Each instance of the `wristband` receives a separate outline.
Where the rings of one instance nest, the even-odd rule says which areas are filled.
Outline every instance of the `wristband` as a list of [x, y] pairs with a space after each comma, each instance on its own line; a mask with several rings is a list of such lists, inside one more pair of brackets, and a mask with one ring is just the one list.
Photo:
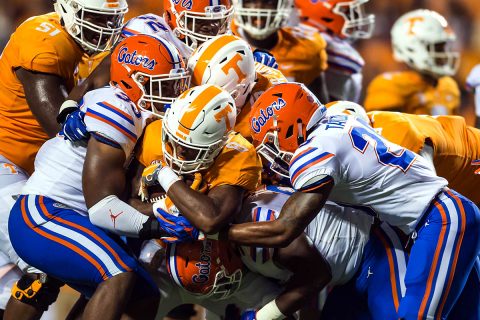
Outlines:
[[259, 310], [257, 311], [256, 316], [256, 320], [278, 320], [285, 319], [286, 317], [279, 309], [274, 299], [272, 301], [268, 303]]
[[163, 167], [158, 174], [158, 178], [157, 178], [159, 183], [165, 191], [167, 194], [169, 189], [175, 182], [182, 179], [169, 167]]
[[65, 122], [67, 116], [72, 112], [77, 109], [78, 109], [78, 104], [76, 101], [72, 100], [65, 100], [60, 107], [59, 112], [56, 119], [59, 124], [61, 124]]

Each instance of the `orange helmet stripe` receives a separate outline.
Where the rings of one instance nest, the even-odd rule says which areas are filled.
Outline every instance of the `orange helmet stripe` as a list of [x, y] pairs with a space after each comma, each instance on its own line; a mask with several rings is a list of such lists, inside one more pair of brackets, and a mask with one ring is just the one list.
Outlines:
[[226, 35], [219, 37], [209, 45], [202, 54], [199, 58], [192, 75], [192, 84], [197, 85], [201, 85], [202, 78], [205, 73], [207, 67], [213, 56], [222, 48], [228, 44], [234, 41], [238, 40], [238, 38], [232, 35]]
[[179, 131], [187, 135], [188, 135], [190, 129], [205, 105], [222, 91], [223, 90], [216, 86], [209, 86], [194, 99], [191, 103], [186, 109], [182, 117], [179, 122], [178, 132]]

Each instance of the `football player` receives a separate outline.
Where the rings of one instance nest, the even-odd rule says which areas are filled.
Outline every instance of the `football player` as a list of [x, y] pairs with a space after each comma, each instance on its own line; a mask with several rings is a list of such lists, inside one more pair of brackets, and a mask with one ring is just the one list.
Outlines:
[[81, 103], [87, 127], [92, 136], [86, 145], [82, 143], [73, 144], [59, 136], [47, 141], [40, 150], [35, 161], [35, 172], [28, 180], [12, 210], [9, 222], [9, 229], [13, 247], [24, 260], [55, 278], [67, 283], [90, 299], [85, 308], [83, 319], [96, 319], [100, 313], [106, 319], [115, 319], [125, 312], [137, 317], [154, 317], [158, 300], [158, 293], [153, 281], [130, 253], [126, 251], [113, 235], [123, 235], [148, 239], [161, 236], [161, 230], [150, 209], [144, 214], [120, 199], [125, 191], [125, 171], [134, 147], [152, 113], [151, 108], [163, 103], [171, 103], [189, 84], [189, 75], [177, 49], [165, 40], [144, 35], [139, 35], [126, 39], [118, 44], [112, 54], [111, 75], [112, 85], [89, 92], [83, 98]]
[[419, 154], [433, 164], [432, 168], [440, 176], [448, 180], [450, 187], [464, 195], [478, 205], [480, 201], [480, 195], [476, 188], [480, 182], [480, 177], [474, 173], [478, 169], [475, 165], [475, 160], [480, 158], [480, 130], [466, 125], [464, 118], [459, 116], [423, 116], [396, 112], [380, 111], [372, 111], [367, 114], [361, 106], [351, 102], [341, 101], [327, 104], [327, 114], [347, 113], [359, 117], [374, 128], [380, 134], [388, 140]]
[[[0, 72], [2, 76], [0, 80], [0, 156], [0, 204], [1, 251], [9, 255], [11, 261], [18, 264], [25, 272], [29, 267], [20, 260], [11, 247], [8, 237], [7, 222], [9, 212], [14, 202], [12, 196], [19, 194], [27, 178], [33, 171], [35, 155], [40, 147], [49, 137], [54, 137], [60, 127], [55, 120], [60, 106], [80, 76], [76, 71], [78, 65], [87, 64], [97, 58], [96, 54], [110, 49], [119, 36], [123, 22], [123, 17], [128, 8], [126, 1], [76, 0], [59, 0], [54, 3], [55, 12], [30, 18], [20, 25], [12, 35], [0, 58]], [[46, 296], [55, 296], [53, 300], [49, 298], [41, 302], [33, 302], [36, 298], [31, 297], [30, 302], [37, 306], [29, 311], [38, 316], [39, 309], [43, 310], [56, 298], [55, 292], [56, 288]], [[24, 278], [17, 286], [21, 290], [27, 290], [35, 279]], [[18, 319], [20, 315], [27, 316], [27, 311], [23, 309], [11, 317]], [[9, 310], [22, 304], [11, 300]], [[20, 295], [25, 302], [30, 299], [25, 295]]]
[[[167, 111], [163, 120], [151, 123], [146, 129], [139, 157], [139, 162], [147, 167], [144, 172], [144, 180], [147, 184], [160, 184], [168, 197], [155, 204], [169, 213], [172, 206], [204, 233], [215, 233], [229, 223], [241, 209], [242, 200], [246, 192], [255, 190], [259, 182], [261, 171], [261, 162], [252, 145], [241, 135], [233, 131], [236, 117], [235, 102], [229, 93], [217, 86], [208, 84], [191, 88], [180, 96]], [[179, 177], [194, 173], [201, 173], [206, 189], [204, 193], [192, 189]], [[170, 220], [164, 219], [165, 226], [176, 223], [176, 216]], [[142, 188], [141, 193], [146, 189]]]
[[412, 70], [400, 72], [387, 72], [376, 77], [368, 86], [365, 101], [365, 107], [367, 111], [377, 110], [396, 111], [418, 114], [443, 115], [459, 113], [460, 94], [458, 86], [452, 76], [456, 73], [459, 63], [459, 53], [452, 48], [456, 39], [456, 35], [443, 16], [431, 10], [419, 9], [407, 13], [399, 18], [392, 27], [391, 36], [394, 58], [398, 61], [406, 64]]
[[362, 207], [380, 220], [398, 228], [414, 240], [405, 277], [406, 292], [399, 305], [398, 317], [408, 319], [440, 316], [447, 317], [465, 284], [480, 249], [480, 211], [470, 200], [447, 188], [447, 181], [435, 175], [426, 160], [409, 150], [394, 144], [383, 138], [367, 125], [353, 117], [345, 115], [325, 117], [326, 109], [307, 88], [297, 83], [288, 83], [274, 86], [265, 92], [252, 108], [251, 121], [253, 139], [259, 143], [257, 149], [271, 164], [271, 168], [289, 178], [296, 191], [283, 206], [279, 219], [270, 222], [233, 225], [220, 236], [245, 245], [265, 246], [270, 247], [287, 245], [300, 234], [324, 205], [327, 198], [339, 203]]
[[293, 0], [270, 0], [266, 1], [254, 0], [234, 0], [235, 10], [235, 16], [232, 25], [233, 32], [246, 40], [253, 47], [267, 50], [272, 53], [278, 62], [279, 70], [291, 81], [296, 81], [304, 83], [323, 101], [328, 101], [328, 98], [324, 73], [327, 67], [326, 42], [315, 29], [306, 26], [294, 27], [286, 27], [287, 21], [292, 12]]
[[299, 12], [299, 16], [300, 22], [315, 28], [320, 31], [327, 44], [328, 69], [324, 72], [329, 96], [329, 101], [344, 100], [359, 102], [362, 86], [362, 72], [365, 62], [361, 56], [351, 43], [358, 39], [367, 39], [371, 37], [373, 30], [375, 19], [374, 14], [365, 14], [365, 5], [370, 0], [352, 0], [348, 1], [340, 0], [314, 1], [306, 0], [296, 0], [295, 5]]
[[161, 297], [157, 318], [162, 319], [171, 309], [183, 304], [192, 303], [208, 308], [208, 319], [219, 319], [225, 315], [229, 304], [234, 304], [242, 310], [260, 307], [275, 297], [282, 290], [276, 283], [262, 276], [247, 270], [240, 259], [238, 251], [234, 248], [229, 243], [207, 239], [208, 240], [168, 244], [152, 240], [143, 247], [140, 258], [144, 263], [160, 289]]
[[[249, 269], [266, 277], [275, 279], [281, 283], [284, 290], [277, 297], [255, 312], [248, 312], [246, 319], [282, 319], [298, 310], [314, 297], [327, 285], [332, 286], [346, 283], [360, 270], [364, 248], [369, 240], [370, 228], [374, 218], [362, 214], [358, 215], [356, 209], [344, 208], [329, 202], [307, 227], [304, 231], [305, 235], [301, 235], [286, 247], [276, 249], [260, 247], [241, 247], [242, 259]], [[242, 213], [236, 220], [237, 223], [271, 221], [277, 219], [283, 205], [294, 191], [289, 188], [269, 186], [252, 194], [245, 200]]]
[[468, 76], [466, 81], [467, 89], [468, 89], [474, 93], [475, 97], [475, 105], [476, 123], [476, 127], [480, 129], [480, 65], [478, 65], [473, 68]]
[[222, 35], [208, 41], [195, 50], [188, 62], [188, 68], [192, 76], [192, 85], [213, 84], [218, 85], [230, 93], [235, 100], [235, 104], [237, 109], [237, 116], [234, 130], [242, 135], [248, 140], [250, 139], [250, 130], [248, 118], [250, 112], [251, 106], [260, 95], [271, 86], [277, 83], [282, 83], [287, 81], [280, 71], [256, 62], [254, 60], [251, 49], [247, 42], [233, 35]]
[[[194, 49], [203, 42], [216, 36], [227, 32], [233, 17], [233, 8], [231, 0], [223, 0], [213, 1], [207, 0], [185, 1], [164, 0], [164, 7], [165, 11], [163, 17], [153, 14], [147, 14], [136, 17], [128, 21], [122, 30], [122, 38], [137, 34], [146, 34], [162, 38], [174, 44], [180, 52], [186, 62]], [[78, 102], [85, 93], [91, 90], [105, 86], [109, 83], [108, 72], [110, 59], [104, 59], [97, 70], [85, 81], [74, 89], [69, 95], [66, 102], [62, 106], [59, 122], [64, 122], [66, 117], [78, 108]], [[72, 135], [72, 140], [78, 140], [85, 138], [86, 132], [75, 137], [78, 126], [73, 125], [72, 130], [67, 126], [66, 134]], [[80, 122], [82, 115], [77, 112], [70, 116]]]

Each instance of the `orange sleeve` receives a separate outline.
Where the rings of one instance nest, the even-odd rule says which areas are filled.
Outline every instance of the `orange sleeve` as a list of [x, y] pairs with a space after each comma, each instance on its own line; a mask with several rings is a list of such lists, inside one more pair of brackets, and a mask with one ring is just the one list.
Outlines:
[[416, 125], [420, 123], [416, 120], [420, 116], [394, 112], [378, 111], [368, 112], [370, 120], [371, 118], [372, 127], [376, 129], [383, 137], [392, 142], [417, 153], [423, 148], [427, 136], [420, 130], [419, 131]]
[[239, 186], [249, 191], [254, 191], [258, 186], [261, 176], [261, 161], [254, 148], [248, 141], [236, 132], [229, 140], [211, 168], [204, 175], [210, 189], [223, 185], [232, 185]]
[[[54, 74], [66, 79], [71, 78], [77, 63], [80, 59], [82, 53], [79, 47], [63, 28], [60, 24], [57, 14], [50, 14], [36, 17], [27, 21], [17, 28], [12, 40], [18, 44], [17, 56], [12, 66], [19, 67], [29, 70], [45, 73]], [[28, 47], [24, 45], [28, 43]]]

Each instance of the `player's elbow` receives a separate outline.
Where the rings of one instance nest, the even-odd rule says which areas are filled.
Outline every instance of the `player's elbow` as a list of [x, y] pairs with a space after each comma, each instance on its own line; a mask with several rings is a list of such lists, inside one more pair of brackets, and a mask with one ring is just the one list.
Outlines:
[[289, 234], [288, 232], [284, 233], [275, 237], [275, 240], [274, 247], [283, 248], [285, 248], [289, 246], [296, 237]]
[[200, 226], [197, 226], [200, 230], [206, 234], [214, 234], [220, 232], [227, 224], [227, 222], [223, 221], [220, 219], [211, 218], [213, 219], [203, 219], [203, 220]]

